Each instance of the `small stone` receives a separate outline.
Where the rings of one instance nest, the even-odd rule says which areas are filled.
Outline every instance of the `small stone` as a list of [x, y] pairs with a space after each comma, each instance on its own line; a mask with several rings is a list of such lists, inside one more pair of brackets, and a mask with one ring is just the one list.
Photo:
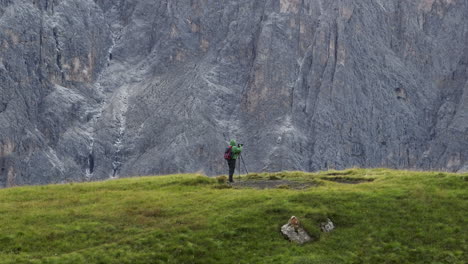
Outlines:
[[282, 226], [281, 229], [282, 234], [288, 239], [293, 242], [295, 242], [299, 244], [303, 244], [312, 240], [312, 239], [309, 235], [300, 225], [298, 218], [294, 216], [292, 216], [288, 223]]
[[334, 223], [328, 218], [327, 217], [327, 222], [325, 222], [321, 223], [321, 228], [322, 232], [330, 232], [335, 229]]

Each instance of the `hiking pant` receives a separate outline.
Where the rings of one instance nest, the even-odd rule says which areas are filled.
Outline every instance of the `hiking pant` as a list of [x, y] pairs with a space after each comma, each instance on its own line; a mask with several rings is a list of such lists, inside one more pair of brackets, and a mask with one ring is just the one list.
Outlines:
[[227, 160], [227, 161], [229, 168], [229, 182], [233, 182], [233, 176], [235, 171], [236, 161], [235, 159], [230, 159], [232, 160]]

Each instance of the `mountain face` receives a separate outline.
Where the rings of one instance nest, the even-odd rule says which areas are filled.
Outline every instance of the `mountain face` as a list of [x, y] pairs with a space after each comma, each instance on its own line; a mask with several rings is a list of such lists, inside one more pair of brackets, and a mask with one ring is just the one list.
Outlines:
[[232, 137], [244, 144], [244, 161], [249, 171], [314, 170], [353, 167], [380, 167], [468, 171], [468, 0], [336, 0], [197, 0], [185, 1], [163, 0], [0, 0], [0, 186], [95, 180], [126, 176], [201, 171], [210, 175], [226, 173], [228, 167], [222, 156], [228, 140]]

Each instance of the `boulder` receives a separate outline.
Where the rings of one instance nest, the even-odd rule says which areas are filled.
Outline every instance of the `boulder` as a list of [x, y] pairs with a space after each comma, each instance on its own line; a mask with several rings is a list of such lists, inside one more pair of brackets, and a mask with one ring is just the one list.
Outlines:
[[293, 242], [295, 242], [299, 244], [303, 244], [312, 240], [312, 239], [308, 233], [301, 227], [298, 219], [294, 216], [292, 216], [288, 223], [282, 226], [281, 229], [282, 234], [289, 240]]

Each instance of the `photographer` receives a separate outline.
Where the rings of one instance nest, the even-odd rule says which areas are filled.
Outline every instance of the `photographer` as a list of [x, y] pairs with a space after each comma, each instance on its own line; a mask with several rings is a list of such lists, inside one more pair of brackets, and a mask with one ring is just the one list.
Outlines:
[[229, 168], [229, 182], [233, 182], [233, 175], [235, 170], [236, 162], [242, 150], [243, 144], [237, 144], [235, 140], [233, 138], [230, 142], [230, 146], [226, 149], [224, 157], [227, 161]]

